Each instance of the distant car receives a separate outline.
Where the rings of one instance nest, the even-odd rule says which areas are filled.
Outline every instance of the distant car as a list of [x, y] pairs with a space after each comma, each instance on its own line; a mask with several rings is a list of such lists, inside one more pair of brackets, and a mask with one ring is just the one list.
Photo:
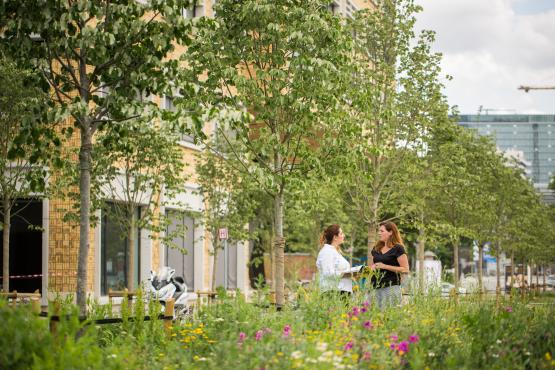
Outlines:
[[[441, 285], [441, 291], [442, 295], [449, 295], [450, 293], [455, 287], [454, 285], [448, 282], [442, 282]], [[458, 293], [461, 294], [466, 294], [467, 292], [467, 290], [465, 288], [461, 287], [458, 288]]]

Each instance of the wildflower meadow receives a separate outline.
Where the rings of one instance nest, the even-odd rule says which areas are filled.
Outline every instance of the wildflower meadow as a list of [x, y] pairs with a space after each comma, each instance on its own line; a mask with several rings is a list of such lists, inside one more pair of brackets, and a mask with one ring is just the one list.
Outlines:
[[[24, 307], [14, 309], [0, 302], [0, 313], [3, 324], [1, 367], [12, 369], [58, 369], [62, 368], [83, 369], [387, 369], [407, 368], [422, 369], [480, 368], [495, 369], [546, 369], [555, 367], [555, 311], [552, 296], [502, 296], [497, 298], [480, 295], [461, 297], [442, 297], [438, 295], [409, 296], [402, 306], [378, 310], [361, 291], [350, 300], [320, 295], [316, 289], [299, 288], [293, 300], [280, 311], [267, 302], [267, 296], [260, 292], [258, 298], [247, 301], [242, 294], [231, 296], [222, 291], [215, 302], [200, 307], [165, 331], [160, 320], [144, 321], [132, 320], [133, 316], [141, 315], [142, 303], [125, 314], [130, 319], [120, 324], [98, 326], [79, 322], [71, 305], [64, 305], [68, 319], [60, 321], [57, 335], [53, 336], [48, 329], [48, 321], [35, 315]], [[106, 313], [96, 309], [96, 314], [99, 318]]]

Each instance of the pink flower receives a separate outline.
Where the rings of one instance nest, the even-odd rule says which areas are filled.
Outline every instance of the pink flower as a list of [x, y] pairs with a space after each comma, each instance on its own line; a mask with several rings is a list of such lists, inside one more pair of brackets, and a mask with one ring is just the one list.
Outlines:
[[400, 353], [401, 350], [402, 352], [407, 353], [409, 349], [409, 343], [407, 341], [403, 341], [401, 342], [400, 342], [397, 348], [397, 349]]
[[513, 312], [513, 310], [511, 306], [507, 306], [505, 309], [506, 312], [511, 313]]
[[398, 338], [398, 335], [394, 334], [393, 333], [390, 337], [390, 340], [394, 342], [397, 342]]
[[363, 302], [363, 305], [366, 309], [369, 305], [369, 302], [368, 301], [364, 301], [366, 302]]
[[346, 344], [345, 343], [344, 349], [345, 351], [349, 350], [353, 348], [353, 343], [354, 342], [350, 341]]
[[256, 341], [260, 341], [262, 339], [263, 335], [264, 334], [262, 330], [258, 330], [255, 335], [255, 339]]
[[239, 333], [239, 338], [238, 342], [241, 343], [245, 340], [246, 336], [246, 333], [242, 332]]
[[360, 309], [356, 306], [354, 307], [353, 308], [351, 314], [354, 316], [358, 316], [360, 313]]
[[372, 321], [367, 320], [369, 321], [365, 321], [363, 325], [366, 329], [372, 329], [373, 327], [372, 323], [370, 322]]
[[412, 343], [417, 343], [419, 340], [419, 336], [416, 334], [414, 334], [409, 337], [409, 342]]
[[291, 332], [291, 326], [288, 324], [287, 326], [286, 324], [283, 330], [283, 337], [289, 337], [289, 336]]
[[367, 351], [365, 351], [362, 356], [362, 360], [365, 361], [369, 361], [371, 358], [371, 353]]

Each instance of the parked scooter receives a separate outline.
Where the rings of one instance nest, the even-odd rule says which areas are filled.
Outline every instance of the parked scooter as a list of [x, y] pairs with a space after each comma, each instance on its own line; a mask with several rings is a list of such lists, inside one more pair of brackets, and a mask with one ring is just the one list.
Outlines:
[[188, 299], [194, 299], [195, 293], [187, 293], [187, 287], [183, 278], [179, 276], [175, 276], [175, 269], [166, 266], [162, 268], [156, 273], [151, 270], [151, 276], [146, 283], [145, 289], [149, 299], [156, 299], [165, 307], [167, 300], [171, 298], [175, 298], [174, 309], [174, 316], [181, 316], [191, 312], [191, 308], [188, 304]]

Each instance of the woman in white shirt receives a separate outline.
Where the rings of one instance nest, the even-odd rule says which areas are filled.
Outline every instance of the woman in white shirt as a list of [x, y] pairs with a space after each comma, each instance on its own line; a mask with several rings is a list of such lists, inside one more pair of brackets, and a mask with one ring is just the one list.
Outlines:
[[321, 291], [338, 291], [344, 294], [352, 294], [352, 280], [343, 276], [345, 273], [350, 271], [350, 264], [342, 255], [340, 247], [344, 240], [345, 236], [339, 225], [335, 224], [326, 228], [321, 237], [320, 241], [323, 245], [318, 255], [316, 263], [320, 279], [320, 287]]

